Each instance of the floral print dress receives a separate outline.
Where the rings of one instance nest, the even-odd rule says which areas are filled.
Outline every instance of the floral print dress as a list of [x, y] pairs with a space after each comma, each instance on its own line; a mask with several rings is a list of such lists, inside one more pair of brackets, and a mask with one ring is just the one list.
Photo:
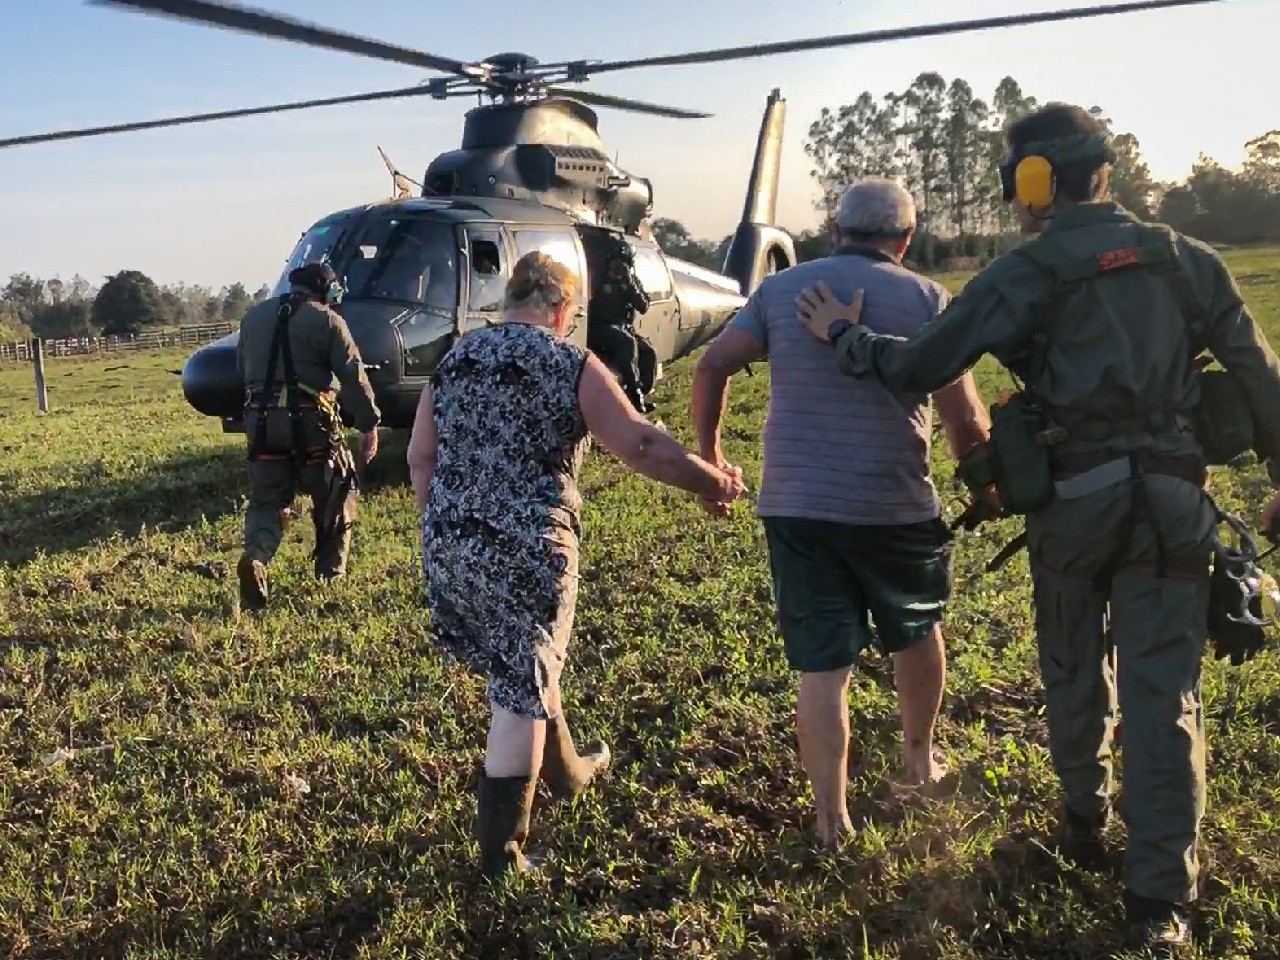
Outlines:
[[512, 322], [465, 333], [443, 358], [436, 371], [433, 395], [437, 436], [437, 461], [421, 526], [423, 561], [433, 637], [442, 650], [489, 677], [489, 697], [494, 706], [530, 719], [548, 718], [547, 695], [562, 671], [576, 604], [581, 501], [577, 481], [588, 434], [576, 397], [587, 355], [583, 349], [542, 327]]

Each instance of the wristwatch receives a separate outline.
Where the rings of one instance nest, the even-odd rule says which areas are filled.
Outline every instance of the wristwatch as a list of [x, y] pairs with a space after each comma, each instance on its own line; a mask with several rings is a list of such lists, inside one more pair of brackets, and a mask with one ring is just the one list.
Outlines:
[[827, 333], [827, 337], [830, 342], [834, 344], [839, 338], [853, 326], [849, 321], [843, 319], [839, 319], [832, 322], [828, 328]]

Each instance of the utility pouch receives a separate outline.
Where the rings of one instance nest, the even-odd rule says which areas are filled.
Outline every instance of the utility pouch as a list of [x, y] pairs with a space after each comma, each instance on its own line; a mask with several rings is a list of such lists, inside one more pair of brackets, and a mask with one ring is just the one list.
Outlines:
[[1200, 403], [1195, 416], [1195, 435], [1209, 465], [1224, 465], [1254, 449], [1255, 438], [1253, 417], [1246, 393], [1239, 379], [1224, 369], [1201, 369], [1197, 374], [1200, 396]]
[[293, 411], [281, 407], [251, 408], [245, 410], [245, 428], [249, 443], [249, 460], [290, 460], [299, 465], [316, 463], [323, 459], [333, 442], [333, 433], [329, 416], [325, 411], [311, 407]]
[[997, 493], [1003, 512], [1008, 515], [1023, 515], [1037, 511], [1051, 502], [1055, 494], [1048, 445], [1054, 438], [1053, 432], [1046, 429], [1045, 418], [1024, 393], [1017, 393], [1003, 402], [992, 405], [990, 438], [991, 466]]

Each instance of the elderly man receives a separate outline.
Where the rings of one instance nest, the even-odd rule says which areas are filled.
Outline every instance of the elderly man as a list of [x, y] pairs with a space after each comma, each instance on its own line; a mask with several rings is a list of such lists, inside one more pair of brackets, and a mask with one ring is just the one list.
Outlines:
[[[930, 476], [930, 395], [892, 392], [873, 382], [844, 377], [831, 361], [830, 348], [811, 338], [796, 318], [796, 294], [819, 281], [846, 299], [864, 290], [861, 322], [875, 331], [911, 338], [945, 307], [949, 296], [941, 286], [900, 265], [916, 225], [911, 196], [893, 181], [871, 179], [853, 184], [841, 197], [835, 218], [837, 250], [827, 258], [804, 263], [767, 278], [699, 360], [694, 377], [692, 411], [703, 458], [727, 467], [719, 439], [728, 379], [751, 362], [769, 359], [770, 399], [764, 434], [764, 465], [757, 509], [767, 536], [778, 623], [789, 665], [801, 674], [798, 702], [799, 756], [812, 786], [821, 841], [835, 846], [851, 829], [846, 803], [849, 724], [846, 697], [851, 665], [874, 638], [880, 650], [892, 656], [902, 718], [905, 781], [927, 787], [941, 780], [946, 770], [932, 749], [933, 730], [946, 674], [941, 621], [951, 590], [951, 541]], [[933, 393], [955, 458], [986, 438], [988, 423], [969, 374]]]

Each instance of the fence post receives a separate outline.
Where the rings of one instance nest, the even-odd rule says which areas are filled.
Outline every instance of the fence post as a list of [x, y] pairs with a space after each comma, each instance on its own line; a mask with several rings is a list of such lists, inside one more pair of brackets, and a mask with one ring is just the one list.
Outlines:
[[31, 353], [34, 370], [35, 384], [39, 411], [45, 414], [48, 410], [48, 405], [45, 378], [43, 345], [40, 338], [36, 337], [31, 339]]

